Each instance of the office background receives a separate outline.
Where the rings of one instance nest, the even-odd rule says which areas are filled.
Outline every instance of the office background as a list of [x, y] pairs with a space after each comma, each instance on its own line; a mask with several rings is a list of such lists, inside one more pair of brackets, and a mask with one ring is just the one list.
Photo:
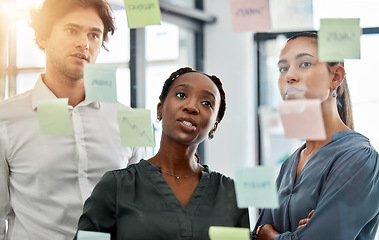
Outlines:
[[[115, 12], [117, 30], [108, 43], [109, 52], [101, 51], [97, 63], [117, 64], [118, 101], [134, 107], [151, 109], [152, 121], [156, 131], [157, 147], [148, 149], [148, 154], [152, 155], [158, 150], [161, 126], [155, 122], [158, 97], [164, 81], [171, 73], [180, 67], [187, 66], [218, 76], [223, 81], [227, 99], [227, 109], [225, 117], [220, 124], [213, 140], [206, 140], [199, 150], [201, 161], [212, 169], [233, 177], [235, 167], [262, 164], [279, 167], [282, 161], [302, 142], [298, 140], [289, 140], [284, 138], [277, 112], [277, 105], [281, 101], [277, 86], [278, 71], [276, 65], [280, 51], [287, 37], [297, 31], [318, 31], [320, 18], [360, 18], [363, 34], [361, 38], [361, 59], [345, 60], [347, 79], [350, 88], [353, 106], [353, 113], [356, 130], [369, 137], [373, 146], [379, 150], [379, 127], [375, 120], [379, 118], [379, 98], [377, 92], [379, 88], [379, 77], [376, 71], [379, 63], [379, 20], [377, 16], [379, 0], [313, 0], [310, 18], [313, 22], [313, 26], [307, 29], [291, 29], [287, 31], [271, 31], [267, 33], [237, 33], [233, 32], [229, 0], [159, 0], [162, 16], [162, 24], [141, 29], [128, 29], [123, 0], [109, 0]], [[44, 53], [38, 49], [33, 41], [33, 32], [28, 26], [29, 9], [40, 5], [41, 0], [0, 0], [0, 101], [33, 88], [39, 74], [44, 71]], [[297, 0], [284, 0], [294, 8], [289, 12], [280, 12], [285, 25], [285, 16], [301, 11]], [[270, 5], [279, 4], [280, 0], [270, 0]]]

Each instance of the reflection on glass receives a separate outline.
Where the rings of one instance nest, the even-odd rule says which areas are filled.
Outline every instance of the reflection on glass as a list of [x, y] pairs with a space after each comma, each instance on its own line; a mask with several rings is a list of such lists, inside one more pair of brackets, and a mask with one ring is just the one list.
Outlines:
[[118, 68], [116, 72], [117, 93], [117, 101], [125, 105], [130, 106], [130, 69], [128, 68]]

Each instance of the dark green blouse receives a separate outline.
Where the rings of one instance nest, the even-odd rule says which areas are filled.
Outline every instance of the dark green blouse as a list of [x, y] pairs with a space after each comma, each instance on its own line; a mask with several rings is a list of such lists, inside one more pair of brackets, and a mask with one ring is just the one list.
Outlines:
[[206, 166], [201, 175], [200, 181], [188, 205], [184, 208], [172, 191], [162, 176], [158, 167], [151, 165], [147, 160], [141, 160], [138, 164], [134, 164], [124, 169], [107, 172], [96, 186], [92, 194], [87, 200], [78, 224], [78, 230], [94, 231], [111, 233], [112, 240], [136, 239], [140, 240], [147, 239], [151, 240], [166, 239], [209, 239], [208, 232], [210, 226], [249, 227], [248, 209], [238, 209], [237, 205], [233, 180], [219, 173], [212, 171]]

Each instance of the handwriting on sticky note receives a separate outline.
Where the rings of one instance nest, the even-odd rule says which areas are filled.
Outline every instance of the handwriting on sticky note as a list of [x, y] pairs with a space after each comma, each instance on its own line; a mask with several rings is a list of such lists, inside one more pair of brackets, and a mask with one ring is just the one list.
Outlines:
[[77, 236], [77, 240], [110, 240], [111, 238], [110, 234], [108, 233], [99, 232], [87, 231], [79, 230]]
[[319, 60], [326, 62], [340, 62], [346, 59], [354, 58], [352, 59], [360, 58], [360, 37], [362, 33], [362, 29], [360, 27], [360, 19], [356, 18], [357, 19], [320, 19], [320, 29], [318, 35]]
[[237, 168], [235, 174], [235, 185], [238, 207], [245, 208], [251, 206], [262, 208], [278, 208], [278, 202], [277, 191], [275, 181], [275, 173], [273, 167], [261, 166], [247, 168], [245, 167]]
[[104, 80], [98, 79], [100, 80], [94, 79], [93, 79], [91, 83], [92, 86], [105, 86], [112, 87], [113, 82], [112, 81]]
[[322, 114], [321, 105], [321, 101], [318, 99], [300, 99], [298, 100], [289, 100], [279, 103], [279, 111], [281, 120], [283, 125], [285, 136], [287, 138], [292, 138], [312, 140], [325, 140], [326, 136], [324, 122]]
[[231, 240], [229, 239], [238, 240], [249, 240], [250, 238], [250, 229], [248, 228], [243, 228], [227, 227], [215, 226], [211, 226], [209, 229], [209, 234], [210, 240]]
[[121, 142], [122, 146], [136, 147], [141, 146], [148, 146], [155, 147], [155, 142], [151, 120], [150, 115], [150, 111], [145, 109], [131, 109], [129, 110], [118, 110], [118, 120], [120, 132]]
[[269, 8], [269, 0], [230, 0], [230, 5], [233, 27], [233, 32], [262, 32], [270, 30], [271, 26]]
[[161, 25], [161, 15], [160, 8], [158, 0], [124, 0], [128, 23], [129, 28], [133, 29], [134, 28], [142, 28], [149, 25]]
[[63, 99], [52, 99], [39, 101], [37, 104], [37, 109], [40, 131], [41, 135], [72, 135], [72, 130], [68, 107], [68, 97]]
[[86, 98], [87, 101], [104, 102], [117, 102], [117, 92], [116, 77], [116, 73], [117, 67], [112, 65], [100, 64], [85, 64], [84, 71], [84, 78]]

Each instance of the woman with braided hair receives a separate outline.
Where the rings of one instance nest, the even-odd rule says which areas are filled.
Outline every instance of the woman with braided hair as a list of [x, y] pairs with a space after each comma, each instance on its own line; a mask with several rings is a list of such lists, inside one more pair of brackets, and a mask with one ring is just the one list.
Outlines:
[[147, 160], [143, 160], [124, 169], [111, 171], [105, 174], [84, 205], [84, 210], [78, 225], [78, 229], [111, 233], [112, 240], [131, 239], [174, 239], [208, 239], [209, 226], [249, 227], [248, 209], [238, 209], [236, 199], [233, 180], [219, 173], [210, 170], [208, 166], [200, 164], [196, 151], [199, 144], [207, 138], [212, 139], [217, 128], [224, 115], [226, 106], [225, 95], [221, 81], [215, 76], [211, 76], [194, 70], [190, 68], [181, 68], [175, 72], [165, 81], [157, 108], [157, 120], [162, 122], [162, 134], [159, 151], [155, 156]]

